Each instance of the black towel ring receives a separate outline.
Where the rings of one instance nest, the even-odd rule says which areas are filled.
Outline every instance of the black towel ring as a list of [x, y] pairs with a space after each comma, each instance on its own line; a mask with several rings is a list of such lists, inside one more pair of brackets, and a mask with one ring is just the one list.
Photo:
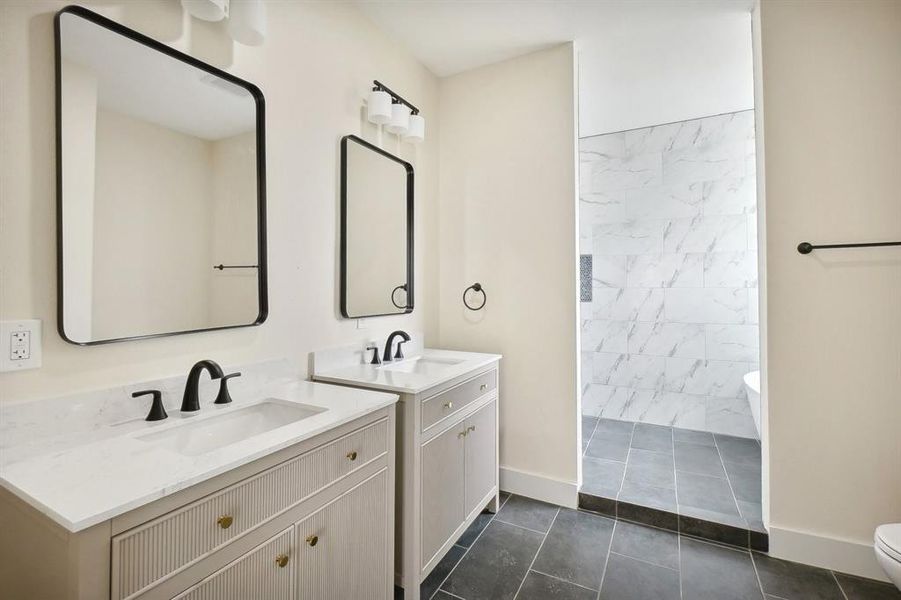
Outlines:
[[[463, 295], [463, 302], [466, 307], [470, 310], [475, 311], [481, 310], [485, 305], [487, 301], [487, 295], [480, 283], [476, 282], [464, 290]], [[469, 304], [466, 299], [466, 294], [469, 290], [473, 290], [475, 292], [480, 292], [483, 297], [482, 302], [478, 307], [474, 307]]]
[[402, 285], [398, 286], [393, 289], [391, 295], [391, 299], [392, 303], [396, 308], [401, 309], [405, 309], [408, 307], [405, 305], [399, 305], [395, 300], [395, 294], [397, 290], [402, 290], [407, 291], [407, 284]]

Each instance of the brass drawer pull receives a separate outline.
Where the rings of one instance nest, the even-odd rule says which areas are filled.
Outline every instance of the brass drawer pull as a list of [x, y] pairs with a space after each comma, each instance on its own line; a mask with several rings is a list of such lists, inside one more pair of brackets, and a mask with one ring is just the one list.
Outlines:
[[481, 384], [480, 387], [480, 391], [484, 391], [487, 390], [488, 386], [487, 384]]
[[445, 409], [452, 409], [454, 405], [453, 406], [453, 402], [448, 402], [443, 405], [444, 410]]
[[318, 541], [318, 536], [314, 535], [311, 535], [306, 538], [306, 543], [307, 541], [308, 545], [312, 547], [317, 545]]
[[288, 565], [289, 560], [289, 556], [286, 554], [279, 554], [275, 559], [276, 564], [279, 568], [283, 568]]
[[232, 525], [234, 520], [232, 516], [226, 515], [222, 515], [217, 520], [217, 524], [223, 529], [228, 529]]
[[351, 461], [355, 461], [358, 455], [356, 451], [351, 451], [345, 456]]

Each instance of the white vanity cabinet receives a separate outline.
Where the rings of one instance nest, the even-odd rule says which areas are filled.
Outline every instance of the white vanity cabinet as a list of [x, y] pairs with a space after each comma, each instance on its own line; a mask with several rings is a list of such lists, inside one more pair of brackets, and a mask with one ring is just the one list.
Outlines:
[[484, 507], [486, 498], [497, 485], [496, 434], [496, 401], [492, 400], [469, 417], [460, 421], [455, 420], [453, 425], [423, 444], [421, 448], [422, 506], [426, 507], [421, 513], [422, 540], [421, 561], [425, 565], [437, 554], [471, 513]]
[[420, 585], [484, 508], [497, 511], [499, 488], [498, 452], [498, 389], [499, 355], [425, 349], [418, 356], [384, 365], [360, 364], [358, 354], [341, 349], [323, 354], [317, 361], [314, 379], [341, 385], [400, 393], [400, 401], [397, 405], [397, 446], [395, 582], [403, 588], [406, 600], [419, 600]]
[[394, 574], [395, 408], [392, 404], [224, 473], [76, 533], [66, 532], [8, 493], [0, 494], [0, 527], [8, 543], [0, 543], [0, 578], [4, 598], [35, 598], [139, 600], [245, 600], [256, 598], [271, 600], [387, 600], [393, 597]]

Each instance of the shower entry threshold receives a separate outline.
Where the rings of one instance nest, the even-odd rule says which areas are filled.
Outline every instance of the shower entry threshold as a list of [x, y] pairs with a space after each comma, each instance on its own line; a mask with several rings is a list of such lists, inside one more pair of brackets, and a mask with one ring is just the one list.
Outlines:
[[760, 445], [758, 440], [671, 427], [583, 416], [582, 420], [583, 436], [582, 448], [583, 484], [579, 494], [579, 508], [608, 516], [653, 526], [730, 545], [762, 551], [768, 551], [768, 535], [761, 519], [761, 472]]

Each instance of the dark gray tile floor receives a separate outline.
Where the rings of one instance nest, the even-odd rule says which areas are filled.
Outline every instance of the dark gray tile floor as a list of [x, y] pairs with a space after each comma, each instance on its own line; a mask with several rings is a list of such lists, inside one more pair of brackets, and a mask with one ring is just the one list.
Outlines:
[[[892, 585], [771, 558], [765, 554], [712, 543], [681, 534], [587, 512], [566, 509], [521, 497], [506, 497], [498, 515], [483, 514], [462, 537], [421, 586], [422, 600], [824, 600], [901, 600], [901, 594]], [[396, 598], [403, 598], [399, 589]]]
[[761, 517], [761, 449], [757, 440], [669, 427], [590, 417], [582, 418], [583, 436], [583, 479], [582, 494], [660, 510], [698, 520], [765, 533]]

